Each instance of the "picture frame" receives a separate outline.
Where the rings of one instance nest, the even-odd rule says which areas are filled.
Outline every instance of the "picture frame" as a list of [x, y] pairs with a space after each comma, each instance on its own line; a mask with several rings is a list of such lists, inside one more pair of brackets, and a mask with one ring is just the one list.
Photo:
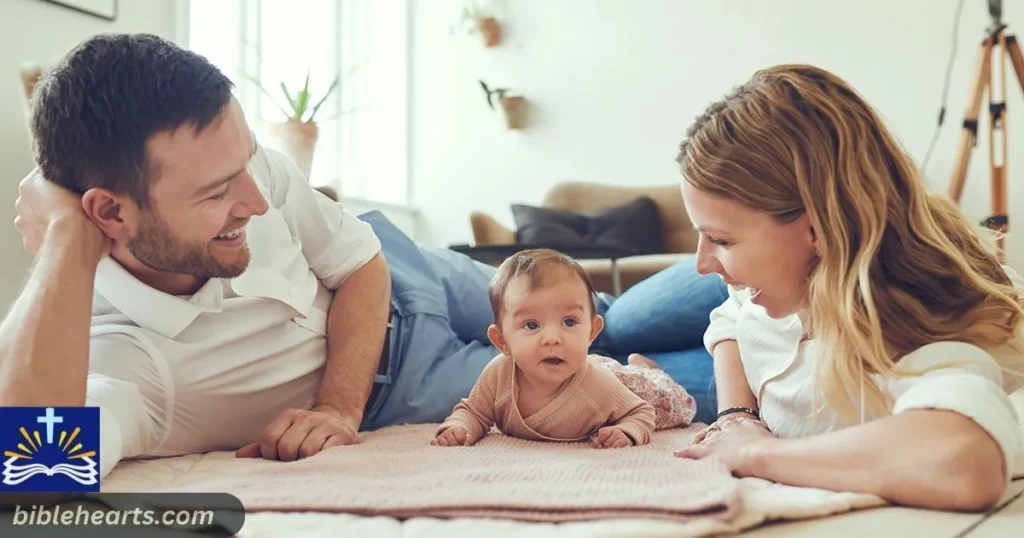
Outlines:
[[110, 21], [115, 21], [118, 13], [118, 4], [119, 0], [43, 0], [43, 1], [57, 5], [88, 15]]

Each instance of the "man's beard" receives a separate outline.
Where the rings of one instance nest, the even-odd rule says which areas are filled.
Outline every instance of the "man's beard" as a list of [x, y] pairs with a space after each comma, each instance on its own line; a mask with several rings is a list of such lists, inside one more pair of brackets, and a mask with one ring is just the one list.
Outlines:
[[140, 221], [138, 233], [125, 244], [131, 254], [143, 264], [155, 270], [185, 274], [201, 278], [235, 278], [244, 272], [250, 260], [250, 254], [247, 243], [240, 248], [237, 260], [230, 264], [221, 263], [210, 253], [208, 244], [189, 244], [175, 237], [166, 223], [159, 216], [147, 215]]

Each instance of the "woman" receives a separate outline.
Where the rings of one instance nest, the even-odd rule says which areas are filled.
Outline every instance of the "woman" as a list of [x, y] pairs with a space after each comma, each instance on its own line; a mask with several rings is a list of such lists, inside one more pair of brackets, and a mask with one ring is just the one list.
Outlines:
[[682, 193], [688, 213], [701, 234], [696, 265], [701, 274], [716, 273], [729, 285], [729, 298], [713, 311], [703, 343], [714, 356], [720, 414], [716, 421], [677, 454], [686, 458], [721, 457], [738, 476], [755, 476], [785, 484], [876, 494], [894, 503], [937, 509], [984, 510], [999, 501], [1022, 447], [1021, 430], [1008, 394], [1019, 388], [1024, 364], [1021, 327], [1024, 280], [999, 263], [954, 204], [929, 194], [914, 163], [874, 112], [841, 78], [811, 66], [787, 65], [764, 70], [699, 116], [681, 147]]

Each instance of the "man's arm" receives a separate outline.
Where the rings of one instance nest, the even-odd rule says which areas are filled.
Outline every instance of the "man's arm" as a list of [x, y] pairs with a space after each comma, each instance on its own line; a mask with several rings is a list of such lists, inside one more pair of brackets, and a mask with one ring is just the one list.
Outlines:
[[25, 287], [0, 326], [0, 406], [82, 406], [85, 402], [89, 352], [89, 332], [94, 278], [99, 261], [104, 254], [107, 238], [83, 216], [62, 218], [53, 221], [42, 233], [41, 244]]
[[382, 356], [384, 337], [390, 311], [391, 280], [387, 265], [382, 255], [378, 254], [346, 279], [336, 291], [329, 311], [327, 334], [328, 357], [323, 380], [316, 403], [316, 409], [335, 413], [355, 430], [359, 428], [376, 373]]
[[[380, 251], [381, 245], [370, 225], [349, 214], [337, 203], [316, 192], [291, 161], [276, 151], [264, 149], [257, 159], [265, 169], [262, 174], [271, 187], [271, 202], [280, 207], [293, 234], [301, 243], [303, 252], [315, 276], [335, 294], [328, 312], [327, 333], [328, 358], [321, 387], [313, 411], [322, 411], [340, 419], [353, 430], [358, 430], [381, 356], [390, 309], [391, 280], [386, 261]], [[283, 452], [288, 456], [295, 443], [307, 443], [307, 453], [323, 441], [317, 434], [307, 441], [296, 434], [285, 444]]]
[[280, 210], [294, 238], [298, 240], [311, 270], [323, 285], [335, 293], [328, 312], [327, 331], [328, 356], [320, 391], [311, 410], [286, 409], [267, 426], [259, 440], [239, 449], [235, 454], [240, 457], [258, 457], [288, 461], [313, 455], [327, 448], [358, 442], [358, 429], [381, 355], [389, 311], [391, 280], [385, 259], [380, 253], [381, 245], [369, 224], [348, 213], [337, 203], [316, 192], [295, 165], [279, 152], [261, 147], [253, 161], [254, 174], [268, 190], [271, 203]]

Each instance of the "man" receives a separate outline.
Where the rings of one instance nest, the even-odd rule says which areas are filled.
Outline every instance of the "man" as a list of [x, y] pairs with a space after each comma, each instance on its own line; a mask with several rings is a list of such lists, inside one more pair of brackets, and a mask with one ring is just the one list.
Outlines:
[[[440, 421], [497, 351], [484, 343], [487, 323], [486, 269], [468, 259], [416, 246], [378, 214], [360, 221], [314, 190], [288, 159], [257, 144], [226, 77], [204, 59], [153, 36], [98, 36], [76, 47], [37, 87], [31, 124], [39, 169], [22, 182], [16, 223], [29, 250], [37, 254], [33, 275], [0, 331], [0, 405], [97, 405], [101, 410], [101, 469], [104, 476], [119, 459], [240, 448], [238, 455], [287, 460], [313, 455], [326, 448], [357, 442], [359, 429], [408, 422]], [[468, 287], [456, 311], [448, 311], [447, 299]], [[453, 274], [439, 275], [431, 269], [434, 262], [447, 263]]]

